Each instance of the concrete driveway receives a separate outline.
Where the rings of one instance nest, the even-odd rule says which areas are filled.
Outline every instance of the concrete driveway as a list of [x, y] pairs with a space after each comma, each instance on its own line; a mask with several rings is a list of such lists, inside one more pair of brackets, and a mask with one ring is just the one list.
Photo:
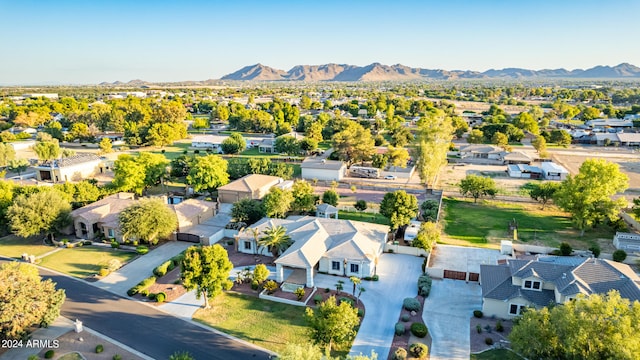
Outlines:
[[[400, 315], [403, 299], [407, 297], [415, 297], [417, 293], [417, 280], [421, 273], [421, 266], [424, 258], [407, 255], [383, 253], [381, 256], [377, 273], [380, 277], [380, 281], [363, 281], [362, 285], [366, 290], [359, 299], [365, 304], [366, 313], [358, 333], [351, 348], [350, 355], [362, 354], [369, 355], [373, 349], [381, 360], [386, 358], [389, 353], [394, 334], [394, 326]], [[318, 274], [314, 279], [317, 287], [323, 287], [335, 289], [335, 285], [339, 279], [344, 281], [344, 291], [348, 293], [352, 292], [352, 285], [348, 278], [322, 274]]]
[[469, 324], [473, 311], [482, 308], [481, 287], [477, 282], [467, 282], [458, 280], [444, 279], [442, 280], [433, 280], [432, 287], [429, 297], [425, 301], [425, 305], [423, 313], [423, 318], [433, 340], [431, 348], [430, 360], [449, 360], [453, 359], [468, 360], [470, 356], [470, 335]]

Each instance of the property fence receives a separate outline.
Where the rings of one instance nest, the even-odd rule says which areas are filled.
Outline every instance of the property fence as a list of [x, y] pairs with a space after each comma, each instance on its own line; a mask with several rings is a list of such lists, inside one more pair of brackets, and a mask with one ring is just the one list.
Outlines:
[[259, 294], [259, 298], [271, 301], [283, 303], [296, 306], [306, 306], [308, 302], [313, 296], [317, 290], [315, 286], [310, 294], [309, 294], [304, 302], [293, 300], [281, 298], [279, 297], [266, 294], [266, 290], [264, 290]]
[[423, 257], [428, 257], [429, 253], [423, 249], [420, 248], [401, 245], [387, 242], [384, 249], [385, 252], [391, 252], [400, 254], [404, 254]]

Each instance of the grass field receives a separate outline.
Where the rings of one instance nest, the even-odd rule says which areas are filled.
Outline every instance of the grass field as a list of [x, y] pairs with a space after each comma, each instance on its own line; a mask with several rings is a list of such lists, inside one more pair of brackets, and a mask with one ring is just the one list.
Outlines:
[[94, 275], [103, 267], [107, 266], [110, 260], [115, 259], [120, 260], [123, 264], [133, 259], [136, 255], [135, 253], [107, 248], [92, 246], [65, 249], [42, 258], [40, 265], [75, 277], [84, 278]]
[[561, 242], [567, 242], [575, 249], [587, 249], [597, 242], [604, 251], [615, 233], [609, 226], [602, 225], [597, 228], [586, 230], [584, 237], [579, 237], [579, 231], [573, 228], [569, 215], [549, 205], [543, 211], [538, 204], [525, 204], [503, 203], [496, 201], [480, 201], [475, 204], [471, 201], [462, 200], [444, 199], [444, 231], [446, 235], [443, 239], [442, 243], [498, 248], [501, 240], [511, 239], [508, 230], [509, 222], [515, 219], [518, 225], [518, 242], [545, 246], [558, 247]]
[[13, 258], [21, 258], [22, 254], [26, 253], [30, 255], [40, 256], [55, 249], [54, 247], [45, 245], [41, 236], [39, 236], [28, 238], [23, 238], [13, 235], [9, 235], [0, 239], [0, 255]]
[[338, 215], [339, 219], [359, 221], [372, 223], [384, 225], [390, 225], [389, 219], [381, 215], [376, 213], [356, 212], [352, 212], [339, 210], [339, 214]]
[[283, 350], [288, 343], [305, 343], [309, 341], [306, 322], [304, 317], [305, 307], [291, 305], [264, 300], [243, 294], [231, 293], [224, 293], [211, 300], [211, 309], [206, 310], [200, 309], [193, 315], [195, 320], [219, 330], [275, 352]]
[[472, 354], [470, 358], [472, 360], [522, 360], [523, 358], [513, 352], [509, 350], [503, 349], [494, 349], [496, 350], [491, 350], [478, 354]]

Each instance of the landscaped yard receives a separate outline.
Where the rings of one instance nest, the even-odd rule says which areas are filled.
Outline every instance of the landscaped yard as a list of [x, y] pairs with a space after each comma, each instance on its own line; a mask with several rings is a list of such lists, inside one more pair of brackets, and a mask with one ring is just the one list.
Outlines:
[[479, 354], [471, 354], [471, 360], [522, 360], [523, 358], [513, 352], [509, 350], [503, 349], [498, 349], [494, 350], [490, 350]]
[[245, 340], [275, 352], [283, 350], [288, 343], [305, 343], [309, 341], [306, 322], [304, 317], [305, 307], [289, 305], [260, 299], [252, 296], [230, 292], [226, 292], [211, 300], [211, 309], [206, 310], [200, 309], [194, 315], [194, 319], [226, 333]]
[[40, 256], [55, 249], [54, 247], [45, 245], [42, 236], [38, 236], [27, 238], [23, 238], [13, 235], [9, 235], [0, 239], [0, 255], [15, 258], [21, 258], [22, 254], [26, 253], [30, 255]]
[[91, 276], [99, 272], [101, 268], [107, 266], [110, 260], [115, 259], [119, 260], [124, 264], [134, 258], [137, 254], [133, 252], [127, 252], [110, 248], [99, 247], [95, 246], [82, 246], [84, 247], [65, 248], [57, 252], [42, 258], [40, 265], [75, 277], [84, 278]]
[[478, 246], [492, 248], [499, 248], [501, 240], [512, 238], [508, 230], [509, 222], [515, 219], [518, 225], [518, 241], [527, 244], [558, 247], [561, 242], [567, 242], [575, 249], [587, 249], [597, 242], [603, 250], [609, 250], [612, 237], [615, 233], [609, 226], [601, 225], [593, 229], [588, 229], [583, 237], [579, 237], [579, 231], [573, 228], [569, 215], [552, 206], [547, 206], [543, 211], [538, 204], [505, 203], [486, 200], [474, 204], [472, 200], [463, 200], [445, 199], [443, 203], [445, 212], [444, 221], [444, 236], [441, 242], [450, 244]]
[[346, 211], [339, 210], [339, 214], [338, 215], [339, 219], [359, 221], [372, 223], [384, 225], [390, 225], [389, 219], [377, 213], [358, 212], [354, 212]]

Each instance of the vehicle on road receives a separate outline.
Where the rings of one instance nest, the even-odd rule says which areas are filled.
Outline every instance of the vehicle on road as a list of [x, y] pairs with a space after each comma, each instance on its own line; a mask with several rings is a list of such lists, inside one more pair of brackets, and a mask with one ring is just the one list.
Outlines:
[[394, 175], [387, 175], [383, 178], [386, 180], [395, 180], [398, 178]]

